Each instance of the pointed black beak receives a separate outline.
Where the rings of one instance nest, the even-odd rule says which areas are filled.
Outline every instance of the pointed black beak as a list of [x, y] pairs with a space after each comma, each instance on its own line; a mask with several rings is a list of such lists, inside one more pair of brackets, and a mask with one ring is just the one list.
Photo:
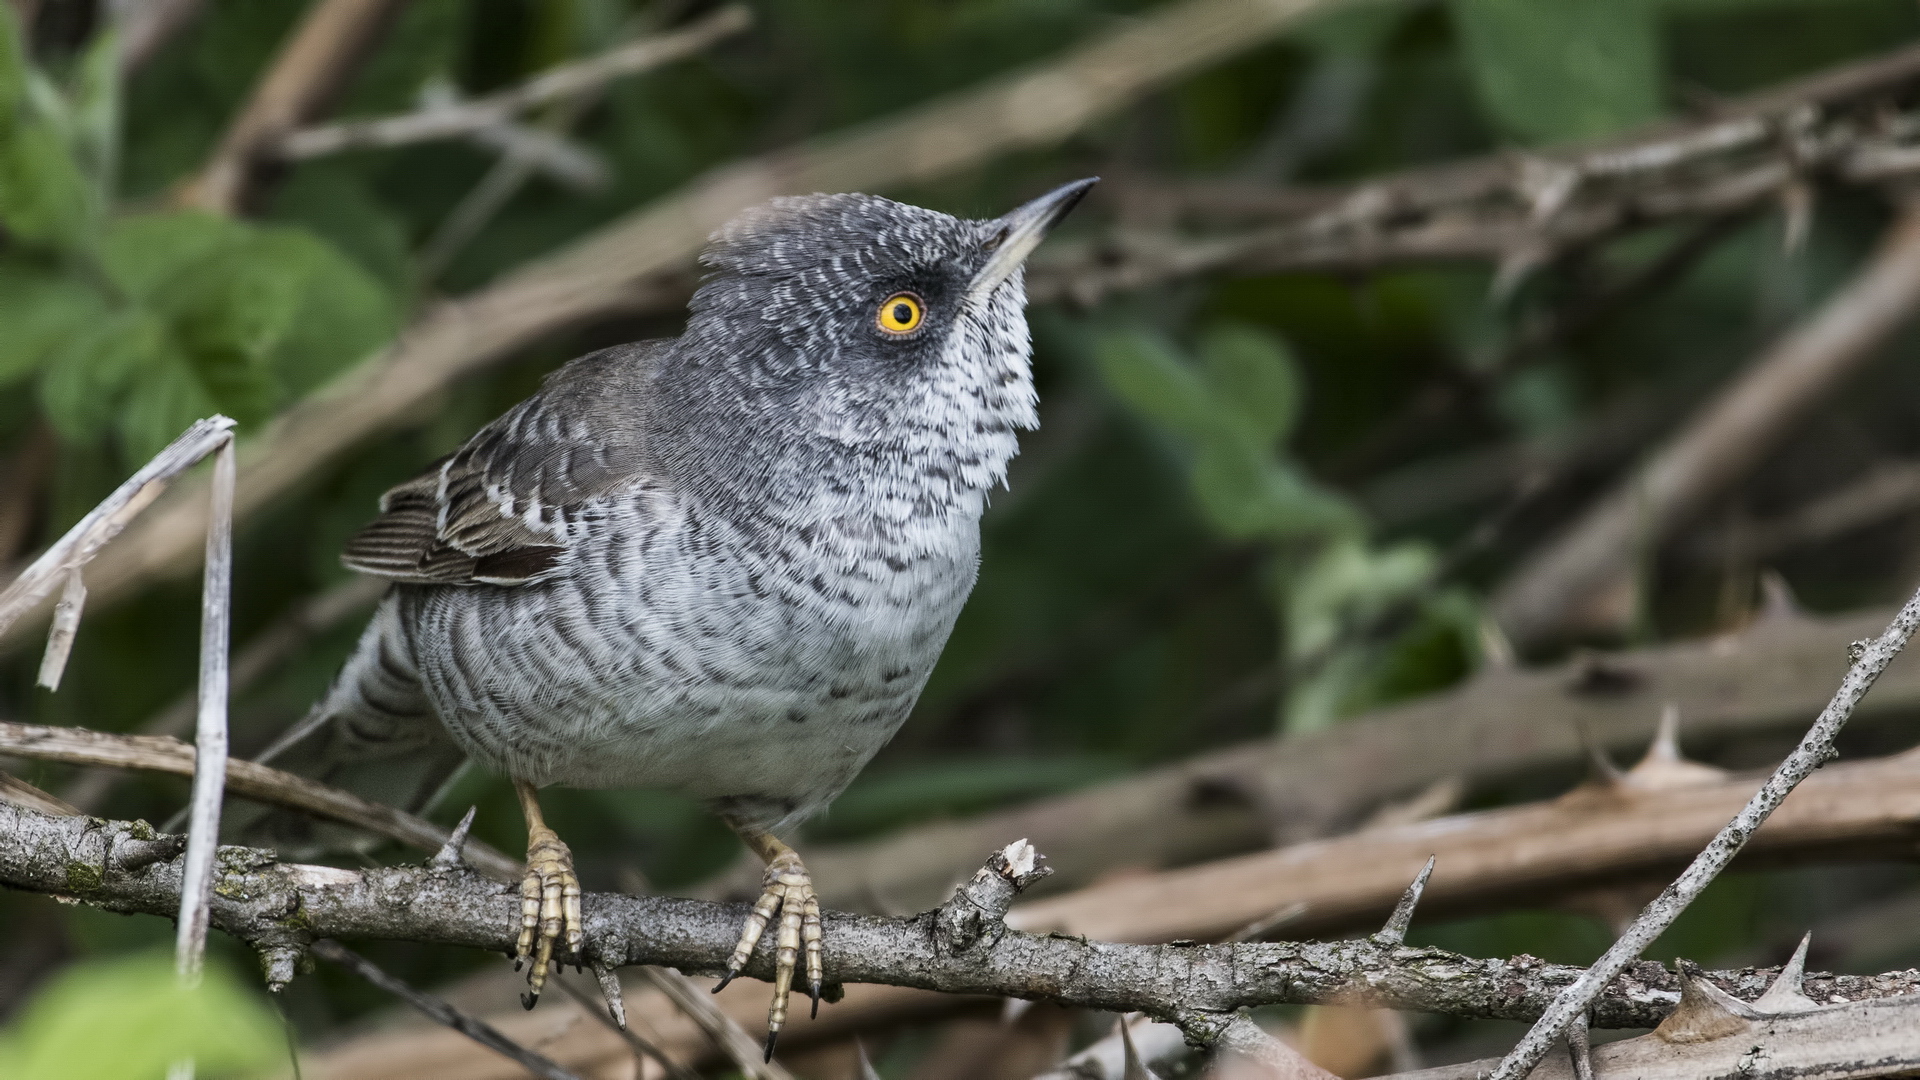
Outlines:
[[976, 275], [969, 290], [969, 300], [981, 302], [1019, 268], [1055, 225], [1066, 216], [1098, 181], [1097, 176], [1068, 183], [1023, 205], [999, 219], [987, 244], [992, 256]]

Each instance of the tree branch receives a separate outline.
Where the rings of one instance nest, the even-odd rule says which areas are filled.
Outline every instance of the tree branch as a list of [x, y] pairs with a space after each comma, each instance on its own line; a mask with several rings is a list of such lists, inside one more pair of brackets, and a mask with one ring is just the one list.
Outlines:
[[[250, 761], [228, 759], [224, 782], [229, 793], [263, 803], [290, 808], [352, 826], [429, 853], [447, 843], [448, 831], [401, 810], [359, 798], [350, 792]], [[147, 770], [186, 777], [195, 776], [195, 748], [168, 736], [120, 735], [73, 728], [0, 722], [0, 755], [89, 766]], [[518, 882], [522, 865], [475, 839], [465, 841], [464, 857], [481, 871], [503, 882]]]
[[404, 0], [315, 0], [252, 93], [199, 175], [177, 190], [176, 203], [224, 214], [236, 213], [244, 202], [252, 171], [268, 149], [328, 104]]
[[1876, 355], [1879, 347], [1910, 318], [1920, 302], [1920, 208], [1910, 208], [1892, 226], [1880, 251], [1810, 319], [1757, 358], [1747, 371], [1709, 403], [1648, 461], [1584, 514], [1565, 534], [1531, 559], [1495, 594], [1493, 614], [1516, 643], [1537, 643], [1563, 632], [1571, 624], [1624, 623], [1626, 606], [1596, 598], [1627, 594], [1619, 586], [1645, 548], [1757, 466], [1810, 408]]
[[[1129, 945], [1013, 930], [952, 949], [935, 933], [938, 911], [907, 919], [827, 914], [828, 975], [835, 983], [878, 983], [958, 994], [1029, 998], [1109, 1011], [1143, 1011], [1164, 1019], [1276, 1003], [1329, 1003], [1416, 1010], [1486, 1018], [1533, 1020], [1581, 970], [1532, 959], [1475, 959], [1435, 949], [1380, 944], [1370, 939], [1321, 943]], [[462, 871], [401, 867], [358, 871], [278, 862], [269, 851], [223, 847], [212, 923], [258, 949], [299, 947], [323, 937], [399, 940], [506, 952], [517, 936], [518, 889]], [[67, 896], [111, 911], [171, 914], [179, 900], [179, 860], [149, 863], [126, 856], [157, 841], [144, 824], [54, 817], [0, 805], [0, 885]], [[589, 956], [610, 966], [648, 964], [717, 973], [730, 955], [745, 905], [592, 893], [584, 901]], [[1617, 978], [1594, 1006], [1599, 1026], [1652, 1026], [1679, 1000], [1677, 979], [1658, 965], [1642, 962]], [[1814, 976], [1805, 989], [1811, 1000], [1883, 998], [1920, 992], [1920, 970], [1876, 976]], [[1755, 996], [1771, 973], [1742, 971], [1712, 976], [1730, 994]], [[772, 944], [762, 942], [744, 973], [763, 980], [772, 978]]]
[[683, 28], [639, 38], [589, 59], [556, 66], [520, 86], [475, 100], [433, 106], [399, 116], [343, 122], [291, 132], [264, 151], [287, 161], [298, 161], [351, 149], [390, 147], [471, 134], [511, 122], [521, 114], [551, 103], [594, 92], [609, 82], [660, 67], [699, 52], [752, 24], [749, 10], [737, 4], [725, 7]]
[[1795, 748], [1739, 812], [1693, 860], [1684, 873], [1655, 898], [1599, 960], [1577, 982], [1566, 988], [1492, 1074], [1489, 1080], [1518, 1080], [1526, 1076], [1573, 1021], [1583, 1015], [1612, 979], [1640, 956], [1730, 863], [1786, 798], [1818, 768], [1836, 756], [1834, 740], [1868, 690], [1920, 627], [1920, 592], [1916, 592], [1878, 639], [1861, 643], [1854, 663], [1830, 701]]

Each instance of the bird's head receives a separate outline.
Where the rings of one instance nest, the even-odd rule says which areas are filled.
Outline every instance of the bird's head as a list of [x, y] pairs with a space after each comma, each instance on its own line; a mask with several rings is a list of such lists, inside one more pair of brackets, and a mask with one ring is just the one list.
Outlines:
[[957, 442], [1004, 441], [1010, 445], [986, 471], [998, 473], [1011, 453], [1012, 430], [1035, 424], [1022, 268], [1028, 255], [1096, 181], [1087, 179], [1062, 186], [998, 218], [972, 221], [870, 195], [848, 194], [782, 198], [744, 213], [717, 232], [701, 259], [710, 272], [692, 300], [689, 323], [673, 365], [681, 377], [709, 389], [714, 407], [783, 427], [794, 436], [871, 449], [885, 446], [911, 452], [915, 434]]

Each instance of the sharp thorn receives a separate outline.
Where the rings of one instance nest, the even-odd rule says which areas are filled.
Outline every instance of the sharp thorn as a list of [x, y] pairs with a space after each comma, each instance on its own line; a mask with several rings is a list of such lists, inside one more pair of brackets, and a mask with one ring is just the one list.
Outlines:
[[716, 985], [712, 988], [711, 993], [718, 994], [728, 986], [739, 973], [739, 970], [730, 968], [727, 971]]
[[1431, 855], [1425, 865], [1403, 894], [1382, 929], [1373, 936], [1374, 941], [1384, 944], [1399, 944], [1403, 942], [1412, 920], [1415, 908], [1420, 900], [1435, 865], [1436, 857]]
[[872, 1063], [864, 1048], [864, 1044], [856, 1037], [855, 1041], [858, 1058], [857, 1065], [857, 1073], [854, 1080], [882, 1080]]
[[1804, 972], [1811, 937], [1809, 933], [1803, 936], [1794, 953], [1775, 980], [1761, 996], [1752, 1003], [1754, 1009], [1759, 1012], [1778, 1015], [1805, 1011], [1817, 1007], [1817, 1003], [1806, 997], [1803, 991]]
[[624, 1005], [622, 988], [615, 971], [597, 964], [592, 968], [611, 1016], [620, 1030], [627, 1031], [627, 1020]]
[[777, 1030], [769, 1030], [765, 1044], [763, 1061], [769, 1063], [772, 1061], [779, 1033]]
[[1648, 750], [1645, 760], [1676, 761], [1681, 759], [1678, 739], [1680, 716], [1678, 703], [1667, 702], [1663, 706], [1655, 738]]
[[463, 849], [477, 814], [477, 806], [471, 806], [461, 820], [450, 833], [448, 838], [440, 849], [431, 859], [429, 865], [436, 869], [451, 869], [460, 865], [463, 859]]

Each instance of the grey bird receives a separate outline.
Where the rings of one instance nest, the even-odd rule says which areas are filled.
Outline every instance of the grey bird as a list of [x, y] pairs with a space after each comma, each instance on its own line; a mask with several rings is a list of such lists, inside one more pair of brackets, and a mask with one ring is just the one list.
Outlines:
[[764, 885], [727, 967], [732, 979], [770, 925], [777, 925], [767, 1054], [786, 1017], [788, 993], [801, 957], [816, 1012], [823, 979], [819, 903], [802, 859], [776, 836], [826, 807], [897, 730], [912, 708], [977, 577], [981, 512], [1017, 450], [1017, 431], [1037, 426], [1023, 279], [1025, 258], [1096, 181], [1065, 185], [995, 220], [966, 220], [860, 193], [784, 198], [743, 214], [713, 235], [682, 336], [610, 348], [574, 360], [454, 453], [382, 497], [379, 516], [346, 545], [346, 565], [396, 582], [314, 716], [329, 762], [363, 763], [404, 753], [418, 762], [470, 756], [513, 779], [529, 830], [518, 959], [531, 964], [529, 1008], [559, 947], [577, 956], [582, 942], [580, 888], [567, 845], [543, 822], [536, 792], [543, 786], [675, 788], [704, 800], [767, 863]]

